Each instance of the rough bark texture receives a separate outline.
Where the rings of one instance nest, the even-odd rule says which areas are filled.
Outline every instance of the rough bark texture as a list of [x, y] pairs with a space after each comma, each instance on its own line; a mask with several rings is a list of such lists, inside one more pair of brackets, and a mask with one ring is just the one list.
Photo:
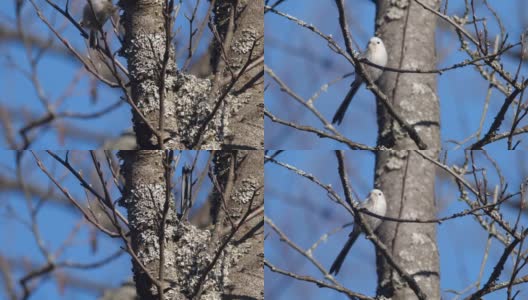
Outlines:
[[[378, 145], [403, 151], [381, 151], [377, 152], [375, 181], [376, 187], [384, 191], [388, 204], [387, 215], [392, 217], [430, 219], [436, 216], [434, 185], [435, 181], [435, 168], [416, 154], [405, 150], [410, 149], [418, 149], [416, 145], [390, 116], [381, 103], [378, 103]], [[405, 69], [415, 68], [432, 69], [436, 67], [435, 39], [436, 18], [411, 0], [388, 1], [379, 0], [377, 10], [377, 33], [384, 40], [389, 56], [389, 67]], [[417, 132], [428, 147], [427, 154], [431, 157], [437, 157], [440, 149], [439, 122], [439, 105], [437, 93], [436, 76], [432, 75], [385, 72], [380, 81], [380, 88], [389, 98], [392, 104], [405, 120], [416, 128]], [[380, 239], [389, 247], [393, 256], [403, 269], [413, 276], [424, 293], [431, 299], [440, 299], [439, 280], [439, 261], [436, 237], [436, 224], [425, 224], [384, 222], [379, 229]], [[393, 299], [417, 299], [414, 293], [402, 280], [384, 258], [378, 255], [378, 294]], [[435, 0], [423, 1], [436, 9], [441, 1]]]
[[[224, 295], [224, 299], [264, 299], [264, 283], [263, 260], [264, 256], [263, 217], [260, 215], [246, 222], [238, 231], [233, 239], [233, 243], [243, 255], [230, 272], [231, 285]], [[243, 217], [252, 201], [252, 209], [264, 205], [264, 194], [263, 151], [238, 151], [234, 184], [230, 199], [226, 199], [229, 216], [237, 223]], [[230, 162], [229, 152], [217, 152], [215, 159], [215, 167], [221, 179], [225, 183], [227, 179], [226, 169]], [[230, 222], [225, 218], [217, 221], [223, 223], [225, 227], [230, 228]]]
[[[161, 216], [165, 200], [165, 184], [162, 151], [120, 151], [119, 155], [123, 162], [121, 170], [126, 182], [124, 194], [120, 204], [126, 208], [130, 227], [130, 235], [132, 247], [139, 260], [153, 277], [157, 278], [159, 267], [160, 247], [158, 237]], [[137, 294], [143, 299], [155, 299], [157, 294], [157, 288], [133, 259], [133, 271]], [[172, 238], [176, 229], [177, 222], [174, 207], [174, 199], [171, 199], [169, 212], [167, 216], [166, 237], [166, 249], [173, 249], [177, 246]], [[174, 269], [175, 257], [175, 251], [166, 251], [165, 267], [166, 273], [165, 277], [172, 280], [177, 276]]]
[[[215, 23], [224, 43], [231, 39], [229, 47], [225, 48], [228, 59], [228, 63], [235, 72], [240, 71], [246, 63], [250, 55], [253, 60], [264, 55], [264, 21], [263, 17], [264, 9], [262, 1], [248, 0], [228, 0], [215, 2]], [[247, 70], [233, 87], [234, 95], [240, 99], [242, 105], [239, 111], [233, 117], [228, 125], [230, 134], [226, 137], [224, 148], [263, 149], [264, 145], [263, 104], [263, 65]], [[222, 54], [216, 39], [213, 46], [212, 62], [213, 70], [217, 70], [222, 64]], [[237, 3], [235, 15], [234, 30], [229, 34], [229, 20], [231, 15], [231, 8]], [[223, 69], [223, 76], [229, 75], [228, 69]]]
[[[384, 42], [389, 56], [388, 67], [403, 69], [434, 69], [436, 65], [435, 34], [437, 18], [412, 0], [379, 0], [377, 10], [377, 33]], [[439, 106], [439, 100], [437, 94], [436, 74], [421, 74], [385, 72], [379, 82], [379, 86], [392, 103], [396, 110], [410, 125], [414, 127], [429, 149], [440, 149]], [[382, 104], [378, 102], [378, 145], [393, 149], [401, 150], [418, 149], [414, 141], [410, 139], [406, 133], [391, 117]], [[438, 8], [440, 0], [428, 0], [424, 2], [434, 8]]]
[[[178, 70], [174, 60], [174, 48], [171, 41], [165, 79], [164, 144], [165, 148], [178, 149], [219, 149], [226, 148], [263, 149], [263, 84], [261, 80], [256, 83], [251, 81], [261, 71], [262, 67], [253, 68], [240, 78], [231, 90], [225, 95], [231, 75], [222, 63], [220, 75], [211, 80], [198, 78], [189, 74], [183, 74]], [[164, 27], [165, 19], [163, 14], [164, 0], [138, 0], [136, 1], [120, 1], [120, 5], [123, 9], [123, 15], [121, 19], [125, 29], [124, 45], [121, 53], [126, 57], [131, 79], [130, 83], [132, 99], [140, 112], [154, 129], [159, 130], [160, 108], [160, 88], [162, 63], [165, 51], [166, 36]], [[241, 69], [248, 59], [253, 41], [257, 43], [251, 54], [252, 59], [263, 55], [263, 10], [262, 3], [258, 1], [216, 1], [215, 10], [215, 22], [227, 55], [230, 67], [235, 73]], [[132, 110], [134, 129], [139, 149], [159, 149], [158, 140], [139, 115]], [[217, 42], [214, 46], [212, 64], [223, 61], [221, 47]], [[238, 3], [235, 16], [233, 31], [227, 35], [233, 3]]]
[[[387, 216], [396, 218], [409, 219], [432, 219], [436, 217], [436, 210], [434, 194], [435, 170], [433, 166], [417, 154], [409, 151], [378, 151], [376, 159], [376, 173], [375, 186], [384, 191], [388, 206], [387, 211]], [[393, 256], [400, 266], [415, 279], [423, 292], [427, 295], [428, 299], [440, 299], [439, 272], [439, 261], [436, 234], [436, 224], [407, 223], [389, 222], [385, 221], [378, 230], [380, 239], [390, 249]], [[378, 272], [378, 294], [395, 300], [402, 299], [416, 299], [414, 292], [409, 288], [382, 256], [378, 254], [377, 258]], [[437, 150], [427, 150], [426, 153], [431, 156], [436, 155]]]
[[[175, 211], [174, 200], [171, 196], [165, 231], [165, 262], [164, 266], [165, 288], [165, 299], [190, 299], [195, 296], [199, 286], [203, 287], [199, 299], [263, 299], [264, 278], [263, 273], [263, 255], [262, 216], [251, 218], [236, 233], [226, 246], [211, 270], [206, 272], [216, 254], [235, 224], [245, 216], [250, 203], [253, 209], [263, 205], [263, 151], [244, 151], [238, 152], [230, 198], [224, 199], [220, 193], [214, 192], [210, 200], [218, 205], [213, 205], [214, 216], [218, 216], [220, 212], [227, 212], [221, 220], [213, 218], [212, 226], [199, 228], [185, 221], [178, 220]], [[153, 278], [158, 279], [160, 260], [159, 234], [165, 200], [165, 183], [162, 151], [120, 151], [119, 156], [122, 160], [121, 170], [126, 182], [124, 194], [120, 204], [126, 208], [130, 224], [130, 241], [137, 258]], [[142, 299], [158, 299], [158, 292], [156, 287], [136, 261], [132, 259], [134, 278], [137, 295]], [[213, 175], [218, 179], [219, 186], [226, 190], [232, 152], [216, 152]], [[207, 276], [200, 286], [202, 275], [207, 272]]]
[[[123, 48], [121, 53], [126, 57], [130, 76], [131, 95], [132, 99], [139, 110], [153, 128], [157, 129], [159, 122], [160, 97], [159, 89], [161, 62], [165, 52], [165, 45], [166, 37], [164, 25], [165, 21], [163, 14], [165, 0], [138, 0], [136, 1], [120, 1], [119, 4], [123, 10], [121, 21], [125, 29], [125, 36]], [[175, 98], [174, 91], [176, 87], [177, 71], [174, 59], [174, 50], [171, 43], [169, 59], [167, 66], [165, 103], [169, 104], [166, 111], [166, 128], [174, 128], [176, 115], [174, 106]], [[152, 132], [136, 113], [132, 110], [134, 129], [139, 149], [156, 149], [157, 141]], [[184, 145], [168, 142], [167, 147], [182, 149]]]

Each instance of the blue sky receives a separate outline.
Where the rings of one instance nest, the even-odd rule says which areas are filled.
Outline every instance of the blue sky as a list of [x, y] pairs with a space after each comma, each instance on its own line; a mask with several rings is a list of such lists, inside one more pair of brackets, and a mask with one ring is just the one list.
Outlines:
[[[310, 247], [324, 235], [353, 221], [352, 217], [340, 206], [330, 200], [325, 190], [314, 185], [308, 180], [271, 163], [265, 165], [265, 213], [291, 240], [305, 250]], [[441, 268], [441, 289], [444, 299], [453, 299], [455, 295], [447, 292], [448, 289], [461, 291], [477, 279], [487, 238], [486, 232], [475, 222], [474, 218], [468, 216], [444, 222], [437, 227], [437, 234]], [[345, 287], [371, 296], [375, 296], [376, 284], [375, 253], [373, 244], [361, 236], [350, 252], [337, 279]], [[292, 165], [316, 177], [324, 184], [330, 184], [343, 197], [341, 185], [337, 173], [337, 162], [333, 151], [287, 151], [278, 156], [278, 160]], [[344, 295], [328, 289], [319, 288], [314, 284], [298, 281], [272, 272], [265, 268], [265, 296], [270, 299], [345, 299]], [[274, 266], [302, 275], [308, 275], [323, 280], [321, 273], [305, 258], [280, 241], [277, 235], [268, 227], [266, 231], [265, 256]], [[374, 155], [367, 151], [346, 151], [347, 168], [352, 186], [362, 200], [373, 187], [373, 177]], [[509, 185], [508, 190], [511, 193], [518, 191], [520, 183], [527, 178], [526, 168], [518, 168], [519, 165], [527, 166], [528, 152], [515, 151], [508, 155], [492, 155], [502, 170]], [[447, 216], [467, 208], [458, 198], [458, 190], [452, 180], [437, 180], [436, 193], [437, 217]], [[328, 269], [345, 242], [352, 227], [348, 227], [335, 234], [331, 235], [316, 248], [312, 255]], [[487, 279], [504, 248], [502, 244], [493, 239], [487, 264], [484, 270], [483, 282]], [[478, 167], [486, 168], [490, 185], [498, 184], [498, 177], [482, 154], [475, 154]], [[460, 163], [464, 160], [461, 152], [448, 153], [447, 164]], [[504, 206], [502, 215], [513, 224], [517, 213], [513, 210]], [[499, 280], [505, 281], [511, 273], [511, 260]], [[485, 299], [505, 299], [505, 293], [498, 293], [485, 297]], [[526, 287], [521, 285], [519, 299], [525, 299], [528, 295]], [[527, 224], [528, 218], [524, 213], [520, 224]], [[472, 183], [472, 175], [467, 178]]]
[[[273, 14], [266, 14], [266, 63], [300, 95], [308, 99], [321, 85], [352, 71], [347, 62], [329, 49], [327, 45], [311, 33]], [[324, 233], [351, 221], [348, 215], [328, 200], [325, 193], [281, 168], [268, 164], [266, 168], [266, 215], [271, 218], [301, 246], [308, 247]], [[476, 130], [488, 85], [472, 68], [447, 72], [438, 79], [441, 107], [442, 143], [448, 150], [453, 147], [446, 139], [463, 139]], [[486, 235], [469, 216], [442, 224], [438, 229], [443, 289], [461, 289], [474, 280], [479, 266]], [[13, 61], [24, 71], [29, 70], [25, 49], [17, 44], [0, 44], [0, 102], [7, 107], [24, 107], [28, 112], [39, 113], [43, 111], [36, 98], [36, 91], [26, 76], [10, 67]], [[346, 262], [348, 267], [338, 278], [348, 287], [373, 296], [376, 282], [373, 247], [368, 241], [361, 239]], [[361, 89], [340, 129], [347, 137], [375, 146], [376, 130], [374, 98], [368, 90]], [[315, 25], [324, 32], [332, 35], [342, 44], [334, 1], [302, 1], [288, 0], [279, 9]], [[45, 56], [38, 66], [38, 74], [46, 95], [57, 97], [83, 68], [77, 63], [59, 56]], [[266, 271], [266, 295], [278, 299], [342, 299], [342, 295], [307, 284], [289, 280]], [[335, 170], [335, 156], [331, 151], [296, 151], [281, 155], [280, 159], [311, 172], [341, 190]], [[54, 249], [62, 242], [81, 218], [60, 207], [45, 205], [38, 219], [47, 244]], [[286, 129], [266, 120], [266, 146], [272, 148], [344, 148], [341, 144]], [[27, 228], [15, 220], [0, 218], [0, 235], [3, 241], [9, 241], [1, 251], [5, 256], [23, 255], [41, 262]], [[266, 107], [281, 117], [312, 125], [317, 121], [275, 87], [275, 83], [265, 79], [271, 85], [266, 92]], [[117, 99], [120, 93], [99, 84], [101, 100], [95, 105], [88, 100], [89, 80], [84, 76], [62, 109], [80, 112], [94, 111]], [[129, 108], [125, 104], [108, 116], [94, 121], [75, 121], [68, 124], [99, 134], [117, 135], [131, 125]], [[374, 155], [359, 151], [347, 156], [353, 186], [363, 198], [372, 187]], [[521, 178], [526, 178], [525, 170], [518, 166], [527, 165], [528, 152], [505, 152], [503, 142], [489, 147], [490, 153], [504, 169], [513, 189], [519, 186]], [[354, 8], [348, 9], [349, 21], [360, 47], [364, 47], [373, 30], [374, 6], [371, 1], [354, 0]], [[292, 256], [286, 265], [280, 263], [293, 253], [282, 246], [272, 234], [265, 246], [266, 257], [279, 266], [315, 276], [316, 272], [302, 257]], [[125, 255], [108, 267], [94, 271], [70, 272], [81, 277], [90, 277], [114, 287], [131, 275], [129, 258]], [[102, 236], [99, 252], [91, 253], [84, 241], [89, 233], [85, 225], [76, 241], [75, 250], [66, 252], [65, 258], [86, 261], [102, 257], [120, 246], [114, 241]], [[48, 129], [32, 148], [64, 148], [89, 149], [99, 146], [93, 139], [73, 138], [62, 141], [60, 132]], [[517, 41], [523, 27], [515, 1], [489, 0], [490, 4], [497, 9], [510, 33], [510, 41]], [[348, 88], [351, 77], [329, 87], [316, 102], [316, 107], [329, 119]], [[49, 280], [36, 291], [35, 299], [95, 299], [93, 294], [70, 290], [58, 291], [54, 280]], [[466, 59], [447, 35], [440, 33], [437, 37], [439, 66], [447, 66]], [[462, 208], [451, 185], [441, 182], [436, 189], [440, 216], [448, 215]], [[318, 248], [314, 255], [328, 267], [344, 242], [348, 229], [332, 236]], [[63, 18], [46, 7], [44, 1], [37, 1], [56, 25], [64, 25], [63, 32], [81, 52], [86, 52], [84, 42], [76, 31], [64, 23]], [[4, 216], [10, 208], [19, 213], [24, 220], [28, 218], [23, 196], [17, 193], [3, 193], [4, 202], [0, 206], [0, 211]], [[37, 17], [28, 1], [23, 12], [30, 31], [55, 39]], [[0, 1], [0, 20], [14, 25], [14, 1]], [[50, 183], [39, 170], [28, 152], [25, 163], [32, 172], [26, 174], [45, 186]], [[484, 128], [487, 129], [503, 99], [502, 95], [494, 92]], [[179, 35], [185, 40], [188, 28], [183, 13], [190, 14], [190, 7], [185, 4], [175, 25], [181, 28]], [[12, 174], [14, 152], [4, 152], [0, 160], [5, 174]], [[494, 241], [484, 279], [488, 276], [491, 267], [501, 253], [501, 247]], [[65, 182], [72, 193], [80, 197], [84, 195], [77, 182], [67, 178]], [[505, 67], [514, 71], [514, 62], [505, 58]], [[461, 11], [454, 2], [450, 0], [451, 11]], [[459, 154], [450, 154], [450, 163], [460, 158]], [[71, 11], [80, 18], [79, 5]], [[485, 299], [504, 299], [503, 295], [499, 294]], [[14, 127], [19, 130], [20, 121], [14, 120]], [[206, 29], [203, 46], [210, 35]], [[23, 274], [18, 270], [14, 275], [18, 278]], [[527, 67], [523, 66], [521, 74], [526, 74]], [[525, 287], [522, 295], [527, 298]], [[527, 149], [525, 142], [520, 148]]]
[[[69, 246], [56, 260], [62, 262], [68, 260], [81, 263], [90, 263], [109, 256], [123, 246], [120, 240], [110, 238], [96, 230], [98, 244], [97, 251], [93, 252], [88, 239], [94, 231], [93, 226], [87, 223], [80, 213], [73, 212], [71, 206], [58, 205], [48, 199], [43, 199], [31, 198], [35, 206], [40, 201], [42, 205], [37, 217], [37, 223], [45, 246], [54, 254], [70, 236], [76, 226], [80, 226], [79, 231], [70, 242]], [[10, 259], [22, 259], [39, 265], [46, 261], [41, 255], [31, 231], [25, 224], [30, 220], [24, 196], [18, 192], [2, 191], [1, 196], [4, 201], [0, 202], [0, 239], [2, 243], [1, 256]], [[117, 287], [132, 276], [130, 258], [126, 253], [104, 267], [91, 270], [61, 269], [52, 274], [60, 276], [46, 277], [30, 299], [96, 299], [100, 296], [89, 289], [71, 288], [60, 289], [60, 280], [55, 280], [61, 276], [69, 276], [73, 278], [80, 278], [95, 285], [106, 287]], [[46, 167], [80, 203], [86, 203], [86, 195], [79, 183], [63, 167], [58, 165], [45, 152], [36, 152]], [[49, 187], [55, 193], [61, 194], [42, 171], [37, 166], [31, 153], [25, 152], [22, 165], [26, 171], [23, 173], [27, 182], [36, 184], [45, 189]], [[93, 173], [94, 169], [87, 151], [70, 153], [70, 159], [76, 170], [81, 170], [92, 184], [98, 186]], [[15, 151], [3, 151], [0, 160], [3, 176], [13, 179], [15, 172]], [[175, 191], [179, 192], [181, 168], [184, 164], [192, 164], [196, 151], [186, 151], [183, 155], [174, 175]], [[191, 215], [203, 204], [211, 187], [210, 181], [206, 178]], [[13, 278], [18, 289], [18, 280], [28, 272], [13, 266]], [[201, 171], [207, 161], [209, 153], [204, 152], [199, 155], [197, 170]], [[114, 201], [120, 196], [115, 187], [111, 190]], [[3, 281], [0, 281], [0, 299], [4, 296]], [[65, 152], [58, 151], [59, 155], [64, 158]], [[111, 183], [111, 178], [108, 173], [105, 178]], [[119, 207], [121, 212], [126, 216], [126, 211]]]
[[[73, 91], [70, 92], [65, 102], [55, 109], [57, 113], [65, 112], [87, 113], [98, 111], [117, 101], [122, 94], [118, 89], [112, 89], [101, 83], [97, 83], [99, 99], [96, 103], [90, 102], [91, 75], [86, 75], [86, 70], [76, 60], [48, 52], [44, 53], [36, 68], [36, 73], [41, 85], [43, 94], [53, 100], [64, 94], [68, 86], [75, 82]], [[43, 130], [33, 131], [33, 135], [38, 134], [39, 138], [30, 148], [34, 149], [94, 149], [101, 146], [102, 137], [115, 137], [132, 127], [130, 110], [127, 104], [123, 104], [117, 109], [101, 118], [85, 120], [62, 119], [54, 124], [52, 128], [46, 126]], [[25, 74], [31, 71], [26, 49], [18, 43], [7, 42], [0, 45], [0, 103], [9, 110], [23, 110], [24, 116], [29, 115], [41, 116], [45, 111], [37, 97], [37, 92], [32, 81]], [[46, 17], [83, 56], [87, 53], [85, 42], [75, 27], [43, 1], [35, 1]], [[36, 35], [50, 40], [64, 48], [60, 42], [37, 16], [33, 7], [29, 1], [25, 1], [22, 12], [26, 34]], [[174, 27], [178, 29], [177, 42], [178, 63], [182, 65], [186, 57], [189, 23], [185, 16], [191, 17], [194, 2], [185, 1]], [[14, 1], [0, 1], [0, 20], [7, 28], [16, 29]], [[70, 11], [76, 20], [81, 20], [81, 6], [86, 2], [77, 0], [70, 2]], [[207, 47], [211, 35], [206, 27], [195, 57], [199, 57]], [[17, 132], [25, 123], [20, 115], [11, 114], [12, 126]], [[202, 0], [198, 13], [198, 23], [202, 20], [209, 3]], [[63, 139], [62, 131], [78, 129], [77, 134], [67, 135], [69, 138]], [[57, 5], [64, 7], [66, 0], [56, 0]], [[37, 51], [31, 51], [30, 58], [37, 56]], [[114, 39], [113, 48], [117, 52], [118, 46]], [[2, 136], [2, 148], [6, 148], [5, 140]], [[117, 58], [126, 66], [126, 61], [121, 57]]]
[[[265, 62], [292, 90], [305, 99], [315, 94], [323, 85], [348, 73], [353, 72], [353, 68], [344, 58], [337, 54], [328, 46], [327, 42], [310, 31], [270, 12], [265, 15], [265, 33], [266, 37]], [[438, 77], [438, 88], [440, 100], [442, 147], [453, 150], [454, 146], [449, 140], [460, 141], [477, 131], [487, 91], [488, 84], [473, 67], [446, 72]], [[359, 91], [348, 110], [344, 120], [338, 130], [351, 140], [376, 146], [377, 130], [374, 95], [363, 87]], [[340, 46], [345, 48], [338, 23], [335, 1], [286, 1], [276, 8], [316, 27], [325, 34], [333, 36]], [[294, 130], [282, 125], [275, 124], [265, 117], [266, 147], [270, 149], [346, 149], [344, 145], [329, 139], [322, 139], [315, 135]], [[266, 76], [267, 89], [265, 96], [266, 108], [277, 117], [300, 124], [323, 129], [320, 122], [305, 108], [279, 89], [277, 85], [270, 77]], [[345, 1], [351, 33], [362, 51], [366, 45], [368, 40], [374, 33], [375, 6], [372, 1]], [[520, 39], [520, 34], [527, 29], [527, 22], [520, 1], [495, 1], [488, 1], [498, 12], [509, 34], [508, 43], [517, 43]], [[447, 25], [439, 21], [443, 30], [439, 30], [436, 37], [437, 45], [438, 67], [446, 67], [465, 60], [468, 56], [459, 52], [459, 44], [453, 31], [449, 28], [449, 34], [445, 34]], [[313, 104], [321, 112], [326, 119], [330, 119], [349, 88], [352, 76], [328, 87]], [[497, 91], [493, 91], [488, 112], [484, 124], [484, 132], [488, 129], [505, 97]], [[488, 18], [489, 35], [494, 38], [498, 27], [488, 12], [484, 13], [482, 2], [477, 0], [479, 11]], [[462, 1], [449, 1], [449, 14], [455, 13], [460, 16], [463, 12]], [[515, 73], [518, 62], [507, 57], [502, 60], [509, 73]], [[500, 142], [488, 148], [506, 148], [506, 142]], [[509, 122], [505, 122], [499, 132], [509, 129]], [[526, 74], [528, 67], [524, 63], [520, 74]], [[520, 149], [528, 149], [526, 143], [521, 143]], [[527, 124], [525, 119], [523, 126]]]

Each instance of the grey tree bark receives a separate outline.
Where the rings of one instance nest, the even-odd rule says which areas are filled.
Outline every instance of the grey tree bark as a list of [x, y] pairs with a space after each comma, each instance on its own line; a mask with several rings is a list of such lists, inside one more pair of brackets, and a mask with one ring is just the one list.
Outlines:
[[[125, 33], [122, 54], [126, 57], [130, 76], [131, 97], [139, 113], [132, 108], [132, 118], [138, 149], [155, 149], [160, 147], [149, 125], [154, 129], [158, 129], [160, 114], [160, 81], [165, 80], [164, 101], [169, 103], [165, 116], [166, 128], [172, 129], [176, 126], [175, 119], [175, 92], [178, 75], [174, 55], [174, 46], [169, 42], [169, 56], [167, 61], [165, 78], [161, 78], [160, 63], [165, 54], [167, 34], [164, 25], [166, 20], [163, 13], [166, 0], [140, 0], [136, 1], [120, 1], [119, 4], [123, 10], [121, 21], [125, 29]], [[177, 141], [168, 141], [167, 146], [171, 148], [184, 149], [184, 145]], [[168, 137], [163, 132], [164, 138]]]
[[[135, 1], [119, 1], [123, 10], [122, 21], [125, 31], [124, 45], [121, 53], [126, 57], [130, 74], [131, 98], [138, 110], [132, 109], [134, 129], [139, 149], [157, 149], [161, 148], [180, 149], [263, 149], [263, 95], [262, 64], [258, 59], [263, 57], [263, 6], [259, 1], [215, 1], [213, 9], [215, 38], [213, 38], [211, 61], [213, 72], [209, 78], [198, 78], [180, 71], [174, 60], [174, 48], [171, 37], [167, 44], [167, 19], [164, 10], [166, 0], [139, 0]], [[166, 53], [166, 45], [170, 46]]]
[[[377, 33], [383, 40], [389, 56], [387, 67], [402, 69], [434, 69], [436, 65], [435, 34], [437, 23], [437, 18], [412, 0], [397, 1], [381, 0], [377, 4]], [[436, 74], [426, 74], [404, 73], [385, 71], [379, 82], [379, 86], [401, 117], [415, 129], [427, 146], [427, 149], [440, 149], [439, 100], [437, 94]], [[397, 150], [418, 149], [415, 143], [390, 115], [383, 104], [377, 102], [378, 124], [378, 145]], [[438, 8], [440, 4], [439, 0], [424, 1], [431, 7]]]
[[[233, 237], [234, 244], [238, 246], [240, 252], [244, 254], [230, 272], [230, 278], [234, 284], [228, 287], [225, 299], [264, 299], [264, 280], [263, 261], [264, 257], [263, 214], [247, 220]], [[228, 199], [225, 198], [227, 210], [216, 209], [217, 212], [226, 212], [222, 215], [215, 213], [213, 218], [220, 227], [229, 228], [230, 224], [229, 218], [236, 223], [243, 219], [249, 205], [254, 208], [260, 207], [263, 211], [264, 199], [264, 168], [263, 151], [236, 151], [235, 175], [233, 186], [233, 191]], [[231, 162], [231, 158], [227, 157], [233, 152], [216, 152], [215, 167], [220, 177], [221, 182], [228, 182], [228, 174], [224, 171]], [[221, 196], [216, 193], [212, 196], [217, 200], [212, 203], [220, 204]]]
[[[215, 1], [216, 23], [225, 48], [228, 63], [235, 72], [239, 72], [243, 70], [250, 56], [256, 62], [261, 58], [263, 62], [264, 46], [264, 9], [262, 1], [248, 0]], [[263, 118], [264, 92], [263, 67], [260, 63], [257, 67], [246, 68], [241, 77], [233, 86], [233, 92], [240, 100], [242, 105], [237, 113], [232, 117], [228, 127], [229, 132], [224, 143], [224, 149], [264, 149], [264, 131]], [[222, 62], [222, 55], [218, 41], [214, 39], [212, 58], [212, 65], [214, 72], [220, 74], [220, 78], [229, 77], [229, 71]], [[229, 20], [234, 16], [234, 22], [231, 29]], [[230, 7], [233, 7], [237, 5], [233, 15]]]
[[[264, 278], [263, 273], [263, 257], [262, 214], [258, 213], [258, 208], [263, 206], [263, 151], [219, 151], [214, 154], [212, 175], [217, 186], [208, 200], [212, 202], [208, 226], [199, 227], [183, 219], [178, 218], [175, 209], [174, 200], [170, 192], [164, 232], [165, 238], [163, 272], [164, 299], [228, 299], [240, 297], [246, 299], [263, 299]], [[134, 278], [137, 295], [142, 299], [159, 299], [158, 285], [161, 256], [161, 242], [160, 235], [166, 196], [164, 157], [164, 151], [120, 151], [119, 155], [122, 160], [121, 170], [126, 182], [125, 191], [120, 204], [127, 209], [130, 225], [130, 243], [135, 255], [132, 259]]]
[[[160, 245], [158, 236], [160, 232], [161, 216], [166, 199], [165, 194], [166, 188], [163, 163], [164, 155], [163, 151], [120, 151], [119, 156], [122, 160], [121, 172], [125, 180], [124, 193], [120, 205], [126, 208], [130, 226], [130, 243], [137, 259], [132, 259], [134, 279], [137, 295], [142, 299], [157, 299], [158, 291], [150, 277], [158, 278], [160, 263]], [[171, 194], [165, 231], [166, 235], [164, 277], [177, 283], [179, 273], [175, 270], [177, 242], [174, 238], [178, 229], [174, 201]], [[185, 294], [183, 292], [165, 293], [173, 296]]]
[[[388, 205], [387, 216], [398, 218], [408, 218], [431, 219], [435, 217], [435, 168], [415, 153], [406, 150], [418, 149], [416, 144], [390, 115], [384, 105], [378, 100], [378, 145], [394, 149], [390, 151], [378, 151], [376, 157], [375, 185], [385, 193]], [[389, 54], [388, 67], [403, 69], [419, 68], [424, 69], [434, 69], [436, 65], [435, 34], [437, 23], [436, 18], [413, 1], [399, 1], [379, 0], [377, 4], [377, 33], [383, 40]], [[426, 154], [431, 157], [438, 157], [440, 145], [439, 122], [439, 103], [437, 92], [436, 76], [431, 74], [396, 73], [386, 71], [379, 82], [379, 86], [396, 110], [410, 125], [414, 127], [427, 147]], [[385, 221], [379, 229], [379, 237], [390, 250], [397, 263], [412, 276], [429, 299], [440, 299], [439, 280], [439, 261], [436, 234], [436, 224], [399, 223]], [[398, 275], [383, 257], [378, 253], [377, 257], [378, 273], [378, 294], [393, 299], [417, 299], [415, 293]], [[426, 0], [427, 4], [435, 8], [439, 8], [440, 0]]]

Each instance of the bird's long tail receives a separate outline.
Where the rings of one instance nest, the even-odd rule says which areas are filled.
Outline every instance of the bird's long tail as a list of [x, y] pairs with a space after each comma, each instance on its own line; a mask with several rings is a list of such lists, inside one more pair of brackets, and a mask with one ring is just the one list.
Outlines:
[[98, 44], [97, 32], [94, 30], [90, 30], [89, 40], [89, 44], [90, 48], [96, 48]]
[[349, 251], [361, 232], [361, 231], [357, 225], [354, 229], [350, 234], [348, 239], [344, 246], [336, 258], [331, 267], [329, 272], [330, 274], [335, 273], [333, 274], [337, 275]]
[[351, 87], [341, 104], [337, 110], [332, 120], [333, 125], [334, 124], [341, 124], [347, 109], [351, 101], [361, 85], [363, 81], [361, 80], [355, 80], [351, 85]]

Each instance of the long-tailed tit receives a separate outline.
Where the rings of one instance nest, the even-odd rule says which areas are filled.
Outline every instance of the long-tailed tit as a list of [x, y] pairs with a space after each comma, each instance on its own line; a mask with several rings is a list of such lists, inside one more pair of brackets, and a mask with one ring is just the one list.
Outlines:
[[105, 24], [109, 17], [113, 15], [117, 8], [113, 5], [112, 0], [86, 0], [86, 4], [83, 9], [83, 18], [81, 22], [81, 25], [89, 30], [90, 30], [89, 43], [90, 47], [94, 48], [97, 44], [97, 34], [100, 29]]
[[192, 206], [192, 168], [188, 165], [184, 165], [182, 169], [182, 178], [181, 191], [180, 206], [182, 217], [186, 219], [188, 218], [188, 214]]
[[[365, 58], [369, 61], [377, 65], [385, 67], [388, 60], [388, 56], [383, 41], [377, 37], [372, 37], [369, 41], [366, 51], [358, 56], [361, 58]], [[356, 75], [355, 79], [352, 83], [350, 89], [335, 114], [331, 122], [339, 125], [343, 119], [346, 111], [352, 99], [362, 84], [362, 83], [366, 81], [356, 70]], [[373, 81], [377, 81], [382, 74], [383, 70], [369, 65], [363, 64], [365, 72], [368, 73], [369, 78]]]
[[[360, 208], [363, 208], [373, 213], [381, 216], [385, 216], [386, 210], [386, 201], [384, 195], [382, 191], [377, 189], [373, 189], [369, 194], [366, 200], [360, 204]], [[337, 275], [349, 251], [359, 236], [362, 232], [361, 227], [357, 224], [355, 224], [353, 230], [349, 235], [349, 238], [340, 252], [333, 263], [330, 269], [330, 274], [334, 273]], [[372, 231], [376, 230], [382, 222], [382, 220], [376, 217], [364, 214], [363, 213], [362, 218], [364, 221]]]

